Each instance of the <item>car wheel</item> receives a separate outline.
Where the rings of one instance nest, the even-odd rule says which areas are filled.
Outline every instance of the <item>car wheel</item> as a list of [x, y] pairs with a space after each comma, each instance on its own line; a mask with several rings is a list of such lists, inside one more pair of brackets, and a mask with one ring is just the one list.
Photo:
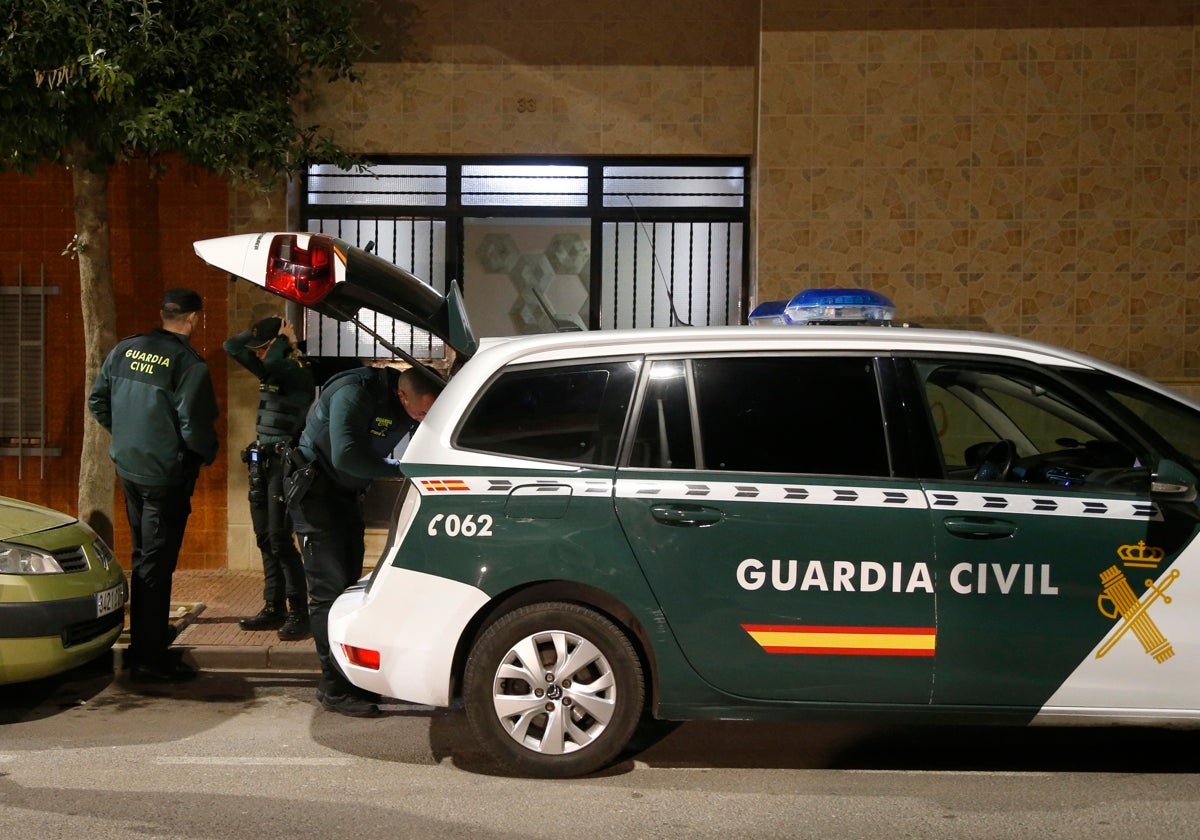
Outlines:
[[464, 677], [465, 709], [473, 731], [486, 750], [506, 767], [521, 774], [545, 777], [582, 775], [600, 769], [613, 760], [627, 744], [641, 717], [644, 695], [643, 674], [640, 661], [628, 637], [611, 621], [586, 607], [565, 603], [546, 603], [522, 607], [502, 617], [484, 631], [469, 654]]

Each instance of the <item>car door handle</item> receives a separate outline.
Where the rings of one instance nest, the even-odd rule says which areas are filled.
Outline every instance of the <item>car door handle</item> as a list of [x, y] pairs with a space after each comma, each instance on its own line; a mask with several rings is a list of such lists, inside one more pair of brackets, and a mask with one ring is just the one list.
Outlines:
[[658, 521], [664, 524], [680, 527], [704, 527], [716, 524], [723, 519], [723, 512], [717, 509], [698, 506], [678, 506], [656, 505], [650, 508], [652, 516]]
[[961, 517], [948, 517], [943, 520], [946, 530], [957, 536], [976, 539], [997, 539], [1011, 536], [1017, 531], [1016, 524], [1010, 521], [988, 517], [979, 517], [963, 516]]

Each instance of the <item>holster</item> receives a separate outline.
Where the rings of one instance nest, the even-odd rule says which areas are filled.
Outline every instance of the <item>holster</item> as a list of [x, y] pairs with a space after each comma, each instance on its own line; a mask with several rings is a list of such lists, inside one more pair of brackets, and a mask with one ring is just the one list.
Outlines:
[[316, 461], [308, 461], [298, 447], [289, 447], [284, 454], [284, 477], [283, 482], [285, 503], [290, 507], [301, 503], [317, 478], [319, 470], [319, 466]]

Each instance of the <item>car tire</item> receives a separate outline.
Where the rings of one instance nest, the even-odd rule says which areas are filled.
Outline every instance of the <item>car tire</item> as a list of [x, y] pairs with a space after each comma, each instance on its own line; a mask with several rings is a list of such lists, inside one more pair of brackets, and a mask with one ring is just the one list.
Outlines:
[[640, 660], [627, 635], [611, 620], [588, 608], [574, 604], [553, 602], [526, 606], [507, 614], [485, 629], [469, 654], [464, 676], [464, 701], [470, 726], [480, 744], [508, 771], [535, 777], [563, 777], [583, 775], [601, 769], [615, 759], [628, 744], [641, 718], [644, 700], [644, 678]]

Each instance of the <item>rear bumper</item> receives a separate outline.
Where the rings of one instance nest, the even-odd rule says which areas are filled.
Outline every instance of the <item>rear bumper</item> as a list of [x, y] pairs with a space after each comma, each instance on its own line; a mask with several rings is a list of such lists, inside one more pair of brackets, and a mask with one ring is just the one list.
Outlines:
[[[362, 587], [351, 588], [334, 602], [329, 615], [329, 643], [337, 662], [350, 681], [358, 687], [407, 702], [433, 706], [449, 706], [454, 656], [464, 629], [489, 598], [478, 588], [439, 577], [392, 567], [376, 577], [369, 593]], [[379, 652], [379, 670], [364, 668], [349, 662], [344, 645]]]

